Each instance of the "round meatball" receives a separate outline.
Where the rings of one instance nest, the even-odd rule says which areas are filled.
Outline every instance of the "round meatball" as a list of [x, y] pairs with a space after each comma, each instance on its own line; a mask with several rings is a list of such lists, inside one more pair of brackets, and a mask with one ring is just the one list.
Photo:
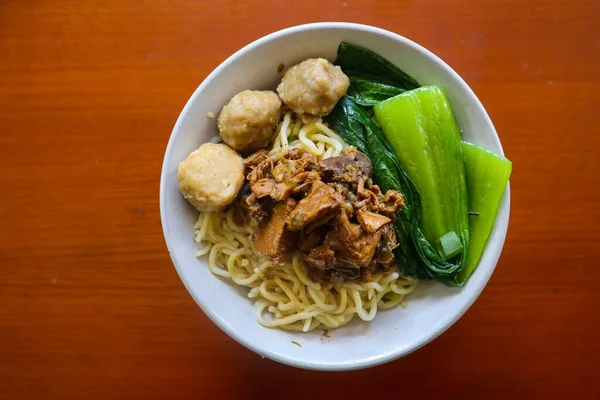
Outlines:
[[183, 196], [187, 200], [199, 210], [205, 212], [216, 211], [231, 203], [235, 199], [244, 182], [244, 166], [241, 156], [228, 146], [223, 144], [205, 143], [191, 153], [185, 160], [180, 163], [178, 170], [178, 178], [180, 190]]
[[285, 104], [296, 113], [302, 114], [306, 113], [316, 116], [323, 116], [330, 113], [338, 101], [347, 91], [349, 84], [349, 78], [344, 74], [339, 66], [335, 66], [325, 59], [319, 58], [315, 59], [308, 59], [292, 67], [286, 71], [282, 80], [277, 89], [280, 97]]
[[222, 109], [219, 115], [217, 123], [223, 141], [239, 152], [246, 152], [256, 150], [267, 146], [276, 129], [281, 117], [281, 101], [274, 91], [255, 91], [245, 90], [234, 96]]

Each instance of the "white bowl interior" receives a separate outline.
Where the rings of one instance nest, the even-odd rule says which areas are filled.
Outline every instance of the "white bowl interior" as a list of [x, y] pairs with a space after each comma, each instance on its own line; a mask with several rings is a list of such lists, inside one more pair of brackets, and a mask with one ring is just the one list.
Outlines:
[[483, 289], [494, 269], [502, 249], [508, 225], [510, 201], [509, 188], [505, 192], [495, 224], [479, 267], [464, 288], [451, 288], [432, 282], [422, 283], [416, 293], [407, 298], [408, 307], [379, 312], [371, 323], [354, 320], [349, 326], [330, 332], [331, 339], [322, 337], [323, 332], [297, 333], [265, 328], [257, 323], [252, 301], [247, 298], [248, 290], [211, 274], [204, 260], [195, 258], [196, 246], [192, 228], [199, 214], [180, 196], [176, 174], [178, 165], [191, 151], [218, 133], [215, 119], [207, 119], [207, 113], [218, 114], [222, 106], [234, 95], [244, 89], [274, 89], [281, 78], [276, 69], [280, 63], [289, 66], [310, 57], [324, 57], [334, 61], [337, 45], [344, 40], [376, 51], [425, 85], [441, 85], [449, 97], [463, 138], [499, 154], [504, 154], [497, 134], [485, 110], [469, 87], [452, 69], [429, 51], [403, 37], [380, 29], [362, 25], [339, 23], [323, 23], [294, 27], [266, 36], [240, 50], [213, 71], [197, 89], [182, 112], [170, 138], [164, 161], [161, 182], [161, 215], [165, 238], [174, 264], [188, 291], [211, 319], [237, 341], [261, 355], [283, 363], [311, 369], [335, 370], [354, 369], [379, 364], [409, 353], [436, 337], [454, 323], [472, 304]]

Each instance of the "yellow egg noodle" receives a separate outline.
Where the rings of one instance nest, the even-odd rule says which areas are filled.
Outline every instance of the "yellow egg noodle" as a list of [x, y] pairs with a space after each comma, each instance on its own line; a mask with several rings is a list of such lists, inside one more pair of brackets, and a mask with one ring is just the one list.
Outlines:
[[[310, 280], [306, 274], [301, 253], [296, 251], [291, 261], [281, 265], [274, 264], [256, 250], [252, 236], [257, 223], [249, 217], [243, 226], [236, 222], [233, 207], [220, 212], [201, 212], [195, 227], [196, 239], [201, 247], [196, 256], [208, 256], [208, 266], [213, 274], [231, 279], [237, 284], [250, 288], [248, 297], [255, 300], [256, 317], [259, 323], [265, 326], [305, 332], [318, 328], [329, 329], [340, 327], [346, 324], [356, 316], [365, 321], [373, 320], [378, 309], [389, 309], [402, 304], [405, 296], [416, 289], [418, 280], [403, 277], [396, 271], [386, 274], [375, 274], [371, 282], [345, 282], [342, 287], [334, 287], [331, 283], [323, 284]], [[286, 112], [274, 138], [270, 156], [275, 159], [285, 156], [290, 149], [299, 148], [310, 152], [319, 160], [345, 154], [349, 146], [320, 119], [305, 121], [291, 112]], [[392, 302], [383, 298], [388, 293], [394, 293]]]

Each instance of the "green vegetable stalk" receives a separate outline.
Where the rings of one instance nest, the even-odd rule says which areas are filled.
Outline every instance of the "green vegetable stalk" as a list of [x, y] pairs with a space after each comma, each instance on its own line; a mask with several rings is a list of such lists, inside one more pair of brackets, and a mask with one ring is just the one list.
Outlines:
[[468, 194], [468, 208], [471, 213], [469, 218], [470, 243], [465, 266], [453, 280], [453, 284], [460, 285], [465, 283], [479, 263], [494, 223], [500, 202], [512, 170], [512, 164], [507, 158], [490, 152], [472, 143], [463, 142], [462, 146], [466, 173], [466, 179]]
[[448, 101], [442, 89], [433, 85], [406, 92], [376, 105], [373, 110], [383, 132], [403, 167], [417, 188], [421, 198], [422, 210], [421, 228], [427, 240], [434, 244], [447, 234], [454, 232], [460, 240], [463, 256], [468, 246], [467, 194], [460, 134]]
[[[429, 271], [435, 278], [446, 278], [456, 275], [463, 268], [469, 243], [469, 235], [467, 213], [467, 195], [462, 151], [460, 137], [449, 103], [442, 89], [438, 87], [423, 87], [399, 95], [378, 104], [374, 108], [375, 115], [385, 136], [403, 168], [419, 192], [421, 211], [418, 223], [423, 237], [413, 232], [413, 239], [418, 240], [417, 249], [422, 248], [436, 253], [445, 263], [442, 269], [433, 269], [428, 265]], [[430, 254], [426, 254], [431, 259], [437, 258]], [[436, 249], [432, 248], [431, 243], [437, 244]]]

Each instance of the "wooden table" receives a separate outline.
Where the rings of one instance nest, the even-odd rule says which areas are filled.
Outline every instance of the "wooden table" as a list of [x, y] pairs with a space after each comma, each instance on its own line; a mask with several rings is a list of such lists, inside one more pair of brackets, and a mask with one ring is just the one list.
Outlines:
[[[599, 186], [600, 108], [600, 2], [591, 0], [417, 0], [203, 1], [139, 0], [119, 1], [0, 0], [0, 397], [5, 398], [237, 398], [311, 398], [362, 395], [356, 398], [599, 398], [600, 316], [600, 227]], [[467, 314], [441, 337], [415, 353], [384, 366], [347, 373], [320, 373], [295, 369], [263, 359], [233, 341], [210, 322], [187, 293], [172, 266], [162, 237], [158, 204], [159, 173], [170, 130], [187, 99], [204, 77], [231, 53], [259, 36], [292, 25], [322, 20], [362, 22], [402, 33], [437, 53], [463, 76], [479, 96], [495, 123], [509, 158], [513, 161], [511, 222], [504, 252], [488, 287]]]

